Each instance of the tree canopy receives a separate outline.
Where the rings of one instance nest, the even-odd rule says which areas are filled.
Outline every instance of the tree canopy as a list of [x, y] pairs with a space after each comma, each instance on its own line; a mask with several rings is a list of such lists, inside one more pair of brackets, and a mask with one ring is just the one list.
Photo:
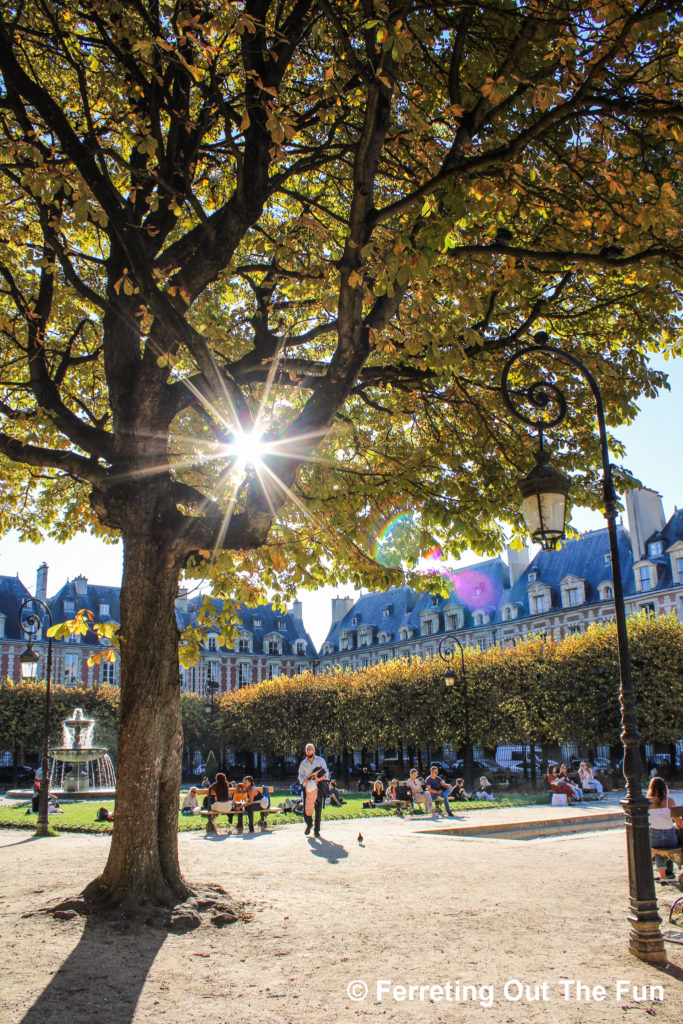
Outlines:
[[[668, 5], [654, 2], [406, 3], [397, 2], [85, 3], [34, 1], [6, 7], [0, 23], [0, 134], [2, 391], [0, 449], [6, 482], [2, 521], [34, 539], [45, 527], [60, 538], [80, 528], [119, 532], [141, 479], [163, 483], [163, 525], [186, 558], [228, 549], [225, 571], [252, 570], [251, 582], [286, 589], [318, 579], [331, 560], [371, 581], [379, 569], [368, 557], [383, 521], [410, 507], [443, 543], [489, 546], [497, 540], [496, 519], [518, 517], [511, 483], [527, 460], [497, 399], [501, 356], [538, 328], [583, 357], [598, 376], [614, 423], [633, 414], [639, 394], [652, 395], [663, 379], [647, 367], [646, 349], [673, 347], [680, 292], [681, 24]], [[591, 491], [592, 426], [579, 392], [563, 461]], [[264, 446], [253, 467], [231, 445], [255, 431]]]

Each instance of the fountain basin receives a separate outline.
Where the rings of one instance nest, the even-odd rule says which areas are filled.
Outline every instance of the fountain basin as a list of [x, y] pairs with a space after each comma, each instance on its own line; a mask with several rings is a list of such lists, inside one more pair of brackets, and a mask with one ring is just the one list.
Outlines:
[[[60, 803], [84, 801], [107, 801], [115, 799], [115, 788], [102, 788], [77, 791], [73, 790], [66, 790], [50, 787], [50, 793], [54, 795]], [[34, 794], [32, 789], [17, 789], [8, 791], [4, 794], [7, 799], [23, 801], [30, 801]]]

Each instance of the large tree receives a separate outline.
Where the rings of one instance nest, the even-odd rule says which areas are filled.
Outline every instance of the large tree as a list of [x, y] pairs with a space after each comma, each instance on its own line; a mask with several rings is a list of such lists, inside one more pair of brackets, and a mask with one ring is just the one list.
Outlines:
[[[529, 460], [501, 405], [498, 384], [502, 359], [536, 329], [546, 329], [598, 374], [614, 424], [633, 414], [637, 395], [655, 393], [663, 378], [648, 368], [645, 348], [672, 345], [681, 276], [681, 26], [673, 5], [655, 0], [495, 0], [482, 4], [384, 0], [27, 0], [3, 4], [0, 20], [0, 266], [2, 523], [35, 538], [46, 528], [58, 537], [82, 527], [123, 538], [121, 709], [116, 820], [109, 860], [90, 893], [112, 906], [180, 900], [188, 893], [177, 860], [177, 804], [181, 748], [177, 631], [174, 610], [179, 574], [192, 563], [240, 597], [267, 586], [283, 595], [336, 569], [366, 582], [382, 572], [371, 557], [378, 521], [407, 509], [447, 547], [492, 545], [498, 536], [497, 516], [516, 519], [513, 479]], [[571, 421], [561, 459], [589, 492], [597, 471], [591, 417], [580, 412]]]

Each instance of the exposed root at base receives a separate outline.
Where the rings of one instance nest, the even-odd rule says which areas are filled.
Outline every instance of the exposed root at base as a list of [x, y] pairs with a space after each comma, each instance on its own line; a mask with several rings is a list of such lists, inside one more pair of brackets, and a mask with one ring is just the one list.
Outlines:
[[106, 899], [93, 899], [89, 893], [22, 915], [28, 917], [38, 914], [47, 914], [58, 920], [71, 920], [77, 917], [85, 917], [110, 923], [116, 930], [125, 931], [144, 924], [151, 928], [166, 931], [173, 934], [185, 934], [205, 925], [221, 928], [239, 921], [250, 921], [252, 917], [243, 904], [229, 896], [221, 886], [215, 885], [197, 886], [184, 900], [168, 905], [150, 901], [116, 906]]

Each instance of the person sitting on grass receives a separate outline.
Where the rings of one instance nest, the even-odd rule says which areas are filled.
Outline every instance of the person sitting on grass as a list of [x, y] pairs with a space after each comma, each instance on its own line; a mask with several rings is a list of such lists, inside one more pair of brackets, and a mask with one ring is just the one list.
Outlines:
[[331, 805], [339, 807], [343, 805], [347, 802], [341, 798], [341, 794], [337, 786], [335, 779], [331, 779], [329, 786], [329, 795], [328, 800]]
[[200, 806], [198, 798], [198, 791], [197, 787], [193, 786], [185, 797], [182, 804], [181, 810], [181, 814], [186, 816], [200, 813]]
[[384, 802], [385, 806], [395, 804], [400, 802], [398, 791], [398, 780], [394, 778], [388, 784], [384, 797]]
[[492, 790], [492, 784], [486, 777], [482, 776], [479, 780], [479, 786], [475, 794], [476, 799], [481, 800], [491, 801], [495, 799]]
[[456, 778], [450, 798], [459, 801], [468, 801], [471, 799], [470, 795], [466, 792], [463, 778]]

